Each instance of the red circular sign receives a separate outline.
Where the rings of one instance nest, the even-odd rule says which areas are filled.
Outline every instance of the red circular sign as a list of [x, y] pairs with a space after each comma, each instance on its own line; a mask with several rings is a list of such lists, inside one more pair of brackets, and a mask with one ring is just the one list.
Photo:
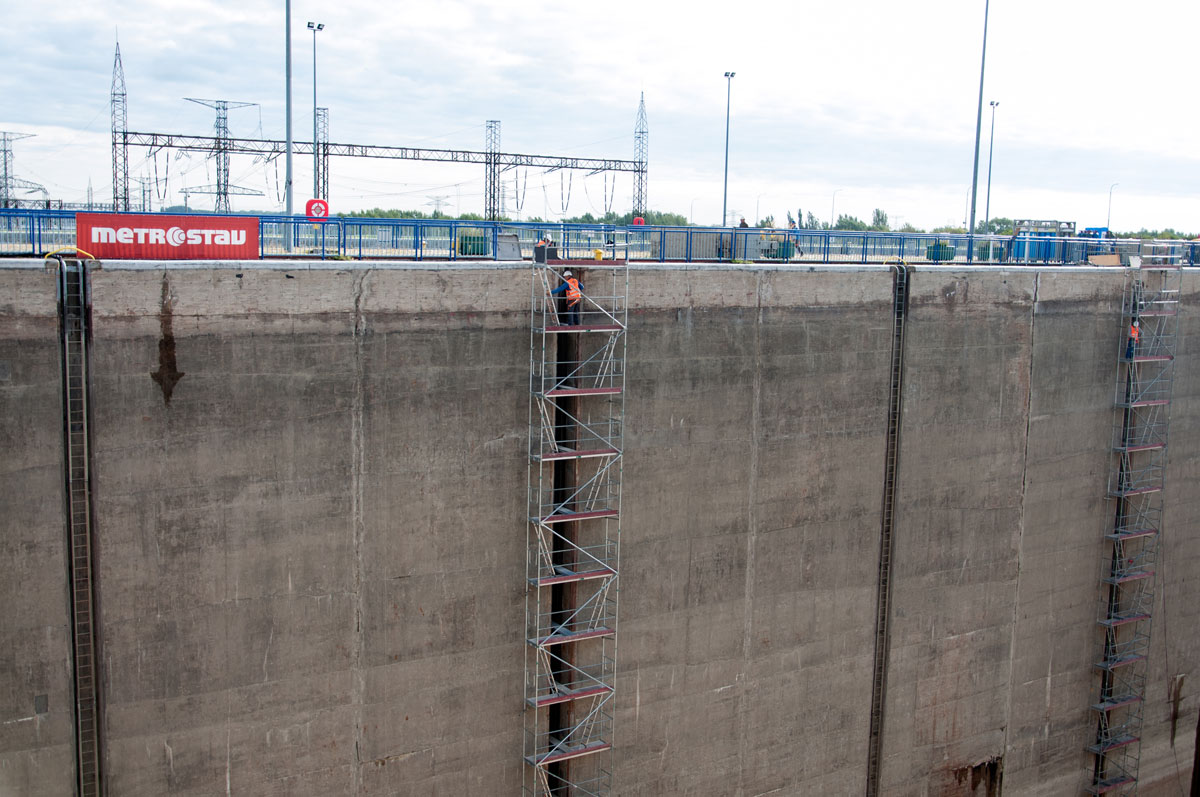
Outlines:
[[306, 204], [306, 216], [310, 219], [315, 221], [327, 219], [329, 215], [329, 206], [327, 201], [320, 199], [309, 199]]

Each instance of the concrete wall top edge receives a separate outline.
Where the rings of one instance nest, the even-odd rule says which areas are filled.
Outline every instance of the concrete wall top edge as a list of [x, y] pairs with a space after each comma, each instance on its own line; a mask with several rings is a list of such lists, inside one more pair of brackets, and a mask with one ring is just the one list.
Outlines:
[[[530, 266], [530, 261], [502, 261], [472, 260], [468, 261], [310, 260], [271, 259], [267, 260], [219, 261], [172, 261], [128, 260], [100, 261], [102, 270], [186, 270], [209, 269], [264, 270], [268, 271], [389, 269], [441, 271], [446, 270], [496, 270], [525, 269]], [[629, 265], [633, 270], [758, 271], [805, 271], [870, 272], [891, 270], [892, 266], [880, 264], [757, 263], [753, 264], [666, 262], [636, 262]], [[929, 272], [1037, 272], [1064, 273], [1119, 273], [1127, 270], [1122, 267], [1028, 265], [1008, 264], [909, 264], [910, 271]], [[0, 262], [0, 271], [10, 269], [38, 269], [47, 267], [45, 260], [36, 258], [2, 258]], [[1183, 272], [1200, 273], [1200, 267], [1186, 267]]]

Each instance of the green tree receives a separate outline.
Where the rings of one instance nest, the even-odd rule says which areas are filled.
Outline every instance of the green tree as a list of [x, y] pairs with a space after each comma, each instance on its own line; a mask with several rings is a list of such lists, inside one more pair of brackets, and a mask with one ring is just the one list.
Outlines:
[[902, 233], [922, 233], [926, 231], [915, 227], [909, 223], [905, 222], [898, 231]]
[[1013, 230], [1013, 224], [1012, 220], [1004, 217], [995, 217], [985, 221], [981, 220], [976, 223], [976, 234], [999, 235], [1011, 235]]
[[818, 230], [822, 228], [822, 226], [815, 215], [810, 210], [805, 217], [805, 222], [802, 226], [806, 229]]
[[853, 231], [864, 231], [868, 230], [868, 225], [864, 222], [851, 215], [839, 214], [835, 229]]
[[889, 226], [887, 213], [881, 209], [877, 208], [873, 211], [872, 221], [869, 228], [874, 231], [889, 231]]
[[759, 228], [774, 229], [774, 215], [769, 215], [759, 221], [756, 226]]

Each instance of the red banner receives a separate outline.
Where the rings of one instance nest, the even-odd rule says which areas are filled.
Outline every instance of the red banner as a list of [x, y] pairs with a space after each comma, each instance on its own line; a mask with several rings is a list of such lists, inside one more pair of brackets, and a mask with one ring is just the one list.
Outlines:
[[208, 216], [176, 216], [157, 214], [124, 214], [76, 213], [77, 247], [99, 259], [158, 259], [231, 260], [259, 259], [259, 219], [254, 217]]

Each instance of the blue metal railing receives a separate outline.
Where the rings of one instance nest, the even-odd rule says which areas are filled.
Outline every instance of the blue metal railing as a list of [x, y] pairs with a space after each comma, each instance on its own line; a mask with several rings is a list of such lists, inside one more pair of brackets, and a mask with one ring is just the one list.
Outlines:
[[[501, 235], [516, 235], [522, 256], [531, 258], [534, 246], [547, 232], [558, 245], [560, 258], [591, 259], [599, 249], [604, 257], [625, 257], [632, 261], [675, 262], [881, 263], [901, 259], [911, 263], [1050, 265], [1083, 264], [1096, 255], [1156, 257], [1166, 254], [1182, 265], [1200, 265], [1200, 242], [1069, 238], [1041, 235], [977, 236], [918, 233], [655, 226], [627, 226], [518, 222], [376, 218], [335, 218], [314, 222], [298, 217], [260, 216], [260, 254], [261, 258], [374, 259], [429, 260], [496, 259]], [[50, 250], [75, 245], [75, 212], [58, 210], [0, 209], [0, 256], [39, 256]]]

